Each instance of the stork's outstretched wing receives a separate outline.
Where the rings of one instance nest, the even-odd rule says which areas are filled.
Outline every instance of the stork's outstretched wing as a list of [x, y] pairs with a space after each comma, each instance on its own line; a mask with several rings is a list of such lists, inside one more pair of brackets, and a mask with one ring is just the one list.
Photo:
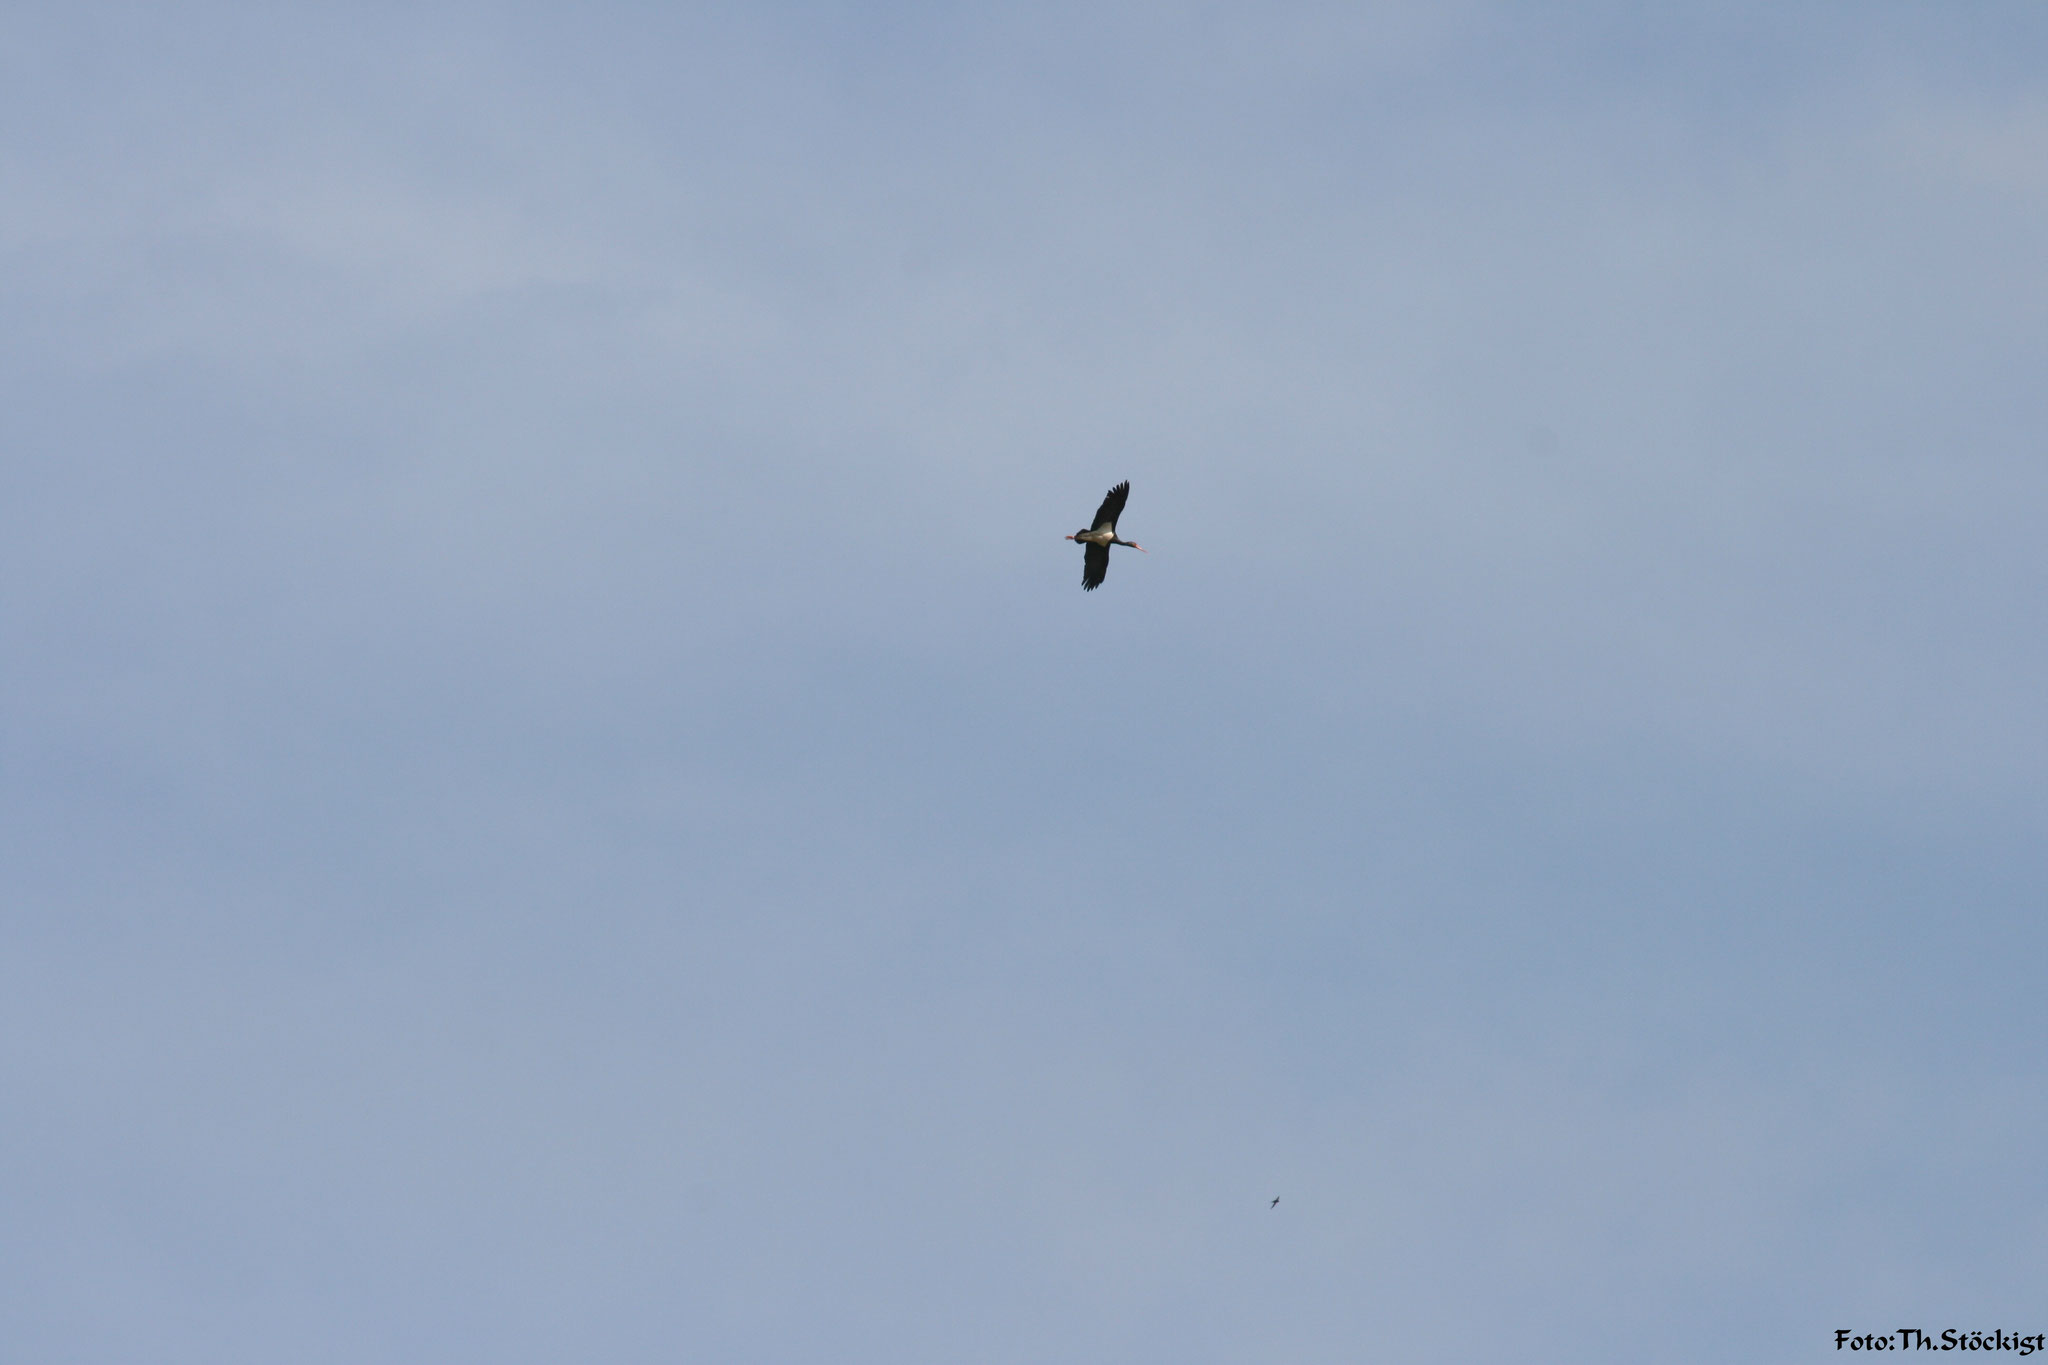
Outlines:
[[1130, 489], [1129, 481], [1125, 481], [1108, 490], [1091, 526], [1091, 531], [1109, 530], [1114, 531], [1118, 519], [1126, 503]]
[[1083, 584], [1084, 590], [1091, 591], [1102, 584], [1105, 579], [1109, 560], [1109, 546], [1091, 543], [1085, 545]]

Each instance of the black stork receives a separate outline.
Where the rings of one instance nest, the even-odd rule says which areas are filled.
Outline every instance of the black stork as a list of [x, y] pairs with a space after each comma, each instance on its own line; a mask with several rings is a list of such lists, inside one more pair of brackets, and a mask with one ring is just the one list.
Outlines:
[[1109, 546], [1119, 545], [1145, 552], [1141, 545], [1117, 538], [1116, 524], [1129, 495], [1130, 483], [1125, 481], [1109, 489], [1090, 527], [1064, 538], [1084, 544], [1085, 549], [1083, 583], [1084, 590], [1092, 591], [1104, 582], [1109, 561]]

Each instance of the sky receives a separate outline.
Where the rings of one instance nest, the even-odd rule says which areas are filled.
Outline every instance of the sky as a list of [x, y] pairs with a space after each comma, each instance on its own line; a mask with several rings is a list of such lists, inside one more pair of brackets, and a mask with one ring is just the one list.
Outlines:
[[[119, 5], [0, 9], [0, 1355], [35, 1362], [1805, 1361], [1833, 1355], [1835, 1330], [2048, 1330], [2044, 906], [2048, 543], [2048, 14], [2035, 4], [1409, 4]], [[1119, 480], [1133, 485], [1106, 586], [1084, 595], [1072, 532]]]

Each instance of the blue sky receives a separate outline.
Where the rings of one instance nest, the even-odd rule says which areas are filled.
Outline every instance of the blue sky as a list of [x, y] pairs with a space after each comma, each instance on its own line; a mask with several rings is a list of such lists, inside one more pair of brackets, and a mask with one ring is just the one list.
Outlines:
[[[1266, 6], [252, 7], [21, 6], [0, 19], [0, 1311], [20, 1358], [51, 1361], [1812, 1360], [1840, 1327], [2035, 1330], [2048, 1254], [2042, 816], [2048, 293], [2048, 21], [2035, 6]], [[1071, 532], [1121, 478], [1134, 488], [1107, 586], [1084, 596]]]

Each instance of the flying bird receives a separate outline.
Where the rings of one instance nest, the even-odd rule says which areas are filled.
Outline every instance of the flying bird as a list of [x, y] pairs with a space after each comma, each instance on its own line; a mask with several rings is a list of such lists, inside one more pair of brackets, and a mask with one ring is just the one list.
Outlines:
[[1083, 584], [1084, 590], [1091, 591], [1102, 584], [1106, 576], [1110, 545], [1122, 545], [1145, 552], [1141, 545], [1117, 538], [1116, 525], [1130, 492], [1129, 482], [1125, 481], [1109, 489], [1095, 516], [1092, 526], [1064, 538], [1081, 543], [1085, 546]]
[[1269, 1208], [1276, 1208], [1281, 1199], [1278, 1196], [1274, 1197], [1269, 1205]]

